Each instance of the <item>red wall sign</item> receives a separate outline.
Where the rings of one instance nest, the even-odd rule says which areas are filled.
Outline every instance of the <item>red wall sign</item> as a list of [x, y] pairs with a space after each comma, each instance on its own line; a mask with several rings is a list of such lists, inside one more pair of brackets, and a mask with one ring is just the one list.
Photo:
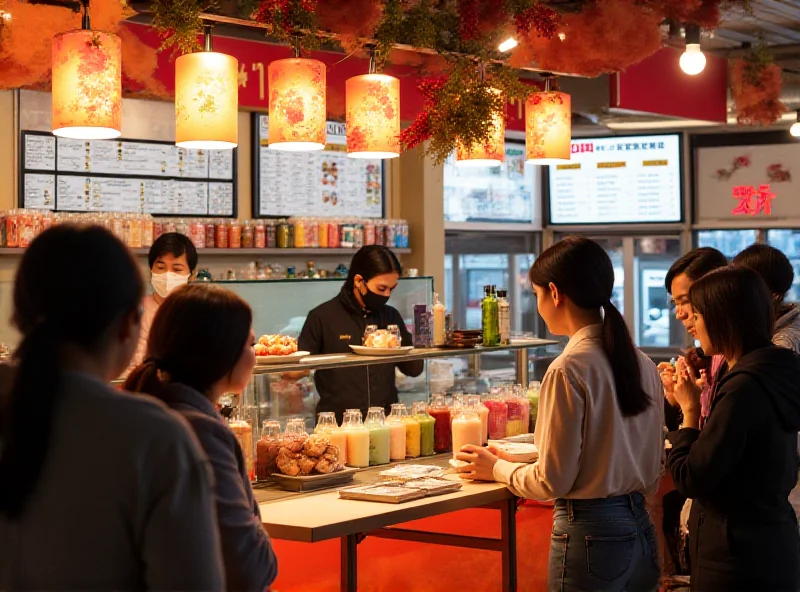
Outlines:
[[682, 51], [672, 48], [664, 48], [655, 54], [639, 63], [629, 67], [623, 72], [612, 75], [610, 87], [611, 97], [611, 107], [630, 111], [722, 123], [727, 122], [727, 59], [706, 52], [706, 68], [699, 74], [691, 77], [681, 70], [679, 62]]
[[752, 186], [737, 186], [733, 188], [733, 198], [740, 201], [732, 211], [732, 215], [746, 215], [755, 216], [762, 213], [765, 215], [771, 215], [772, 211], [771, 206], [771, 202], [776, 196], [771, 190], [770, 184], [761, 184], [757, 189]]
[[[287, 46], [220, 36], [214, 36], [214, 50], [235, 56], [239, 63], [239, 104], [241, 108], [267, 112], [268, 107], [269, 86], [267, 72], [269, 63], [275, 60], [291, 57], [293, 51]], [[328, 111], [330, 119], [343, 119], [345, 111], [345, 82], [349, 77], [368, 73], [368, 59], [353, 56], [347, 57], [340, 53], [314, 51], [307, 56], [321, 61], [327, 65], [327, 95]], [[391, 65], [384, 72], [400, 79], [400, 93], [401, 119], [410, 123], [422, 109], [423, 99], [417, 89], [420, 79], [420, 72], [415, 66]], [[170, 58], [169, 52], [160, 52], [158, 56], [158, 67], [154, 75], [172, 95], [175, 88], [174, 62]], [[511, 130], [524, 131], [524, 103], [517, 101], [508, 103], [506, 111], [507, 118], [506, 127]], [[154, 28], [142, 24], [128, 23], [128, 27], [144, 42], [153, 47], [160, 46], [160, 39]], [[531, 85], [532, 92], [537, 87]]]

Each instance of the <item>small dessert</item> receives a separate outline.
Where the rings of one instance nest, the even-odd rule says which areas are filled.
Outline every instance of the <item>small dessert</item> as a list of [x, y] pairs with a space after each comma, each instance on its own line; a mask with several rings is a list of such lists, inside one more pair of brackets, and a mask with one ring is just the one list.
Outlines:
[[275, 356], [290, 355], [296, 353], [298, 350], [297, 340], [293, 337], [282, 335], [262, 335], [254, 347], [256, 355], [260, 357], [267, 356]]
[[364, 347], [387, 349], [399, 348], [401, 344], [399, 342], [397, 335], [385, 330], [377, 330], [367, 336], [364, 342]]

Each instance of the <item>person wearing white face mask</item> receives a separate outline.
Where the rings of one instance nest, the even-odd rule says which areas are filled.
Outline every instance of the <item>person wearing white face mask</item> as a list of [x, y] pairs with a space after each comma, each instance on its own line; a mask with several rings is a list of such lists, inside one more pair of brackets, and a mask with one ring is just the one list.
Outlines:
[[143, 299], [143, 314], [141, 322], [141, 332], [137, 350], [132, 362], [134, 366], [140, 364], [146, 355], [147, 341], [151, 324], [160, 305], [172, 291], [193, 279], [196, 273], [198, 258], [197, 251], [190, 239], [179, 233], [165, 233], [156, 240], [149, 251], [148, 260], [151, 273], [151, 285], [154, 292]]

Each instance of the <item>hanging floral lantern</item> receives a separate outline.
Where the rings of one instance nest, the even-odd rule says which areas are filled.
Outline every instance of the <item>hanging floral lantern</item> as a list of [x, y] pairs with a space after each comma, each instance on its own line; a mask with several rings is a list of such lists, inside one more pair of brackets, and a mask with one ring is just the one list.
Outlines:
[[238, 62], [233, 56], [212, 51], [210, 28], [206, 27], [205, 50], [180, 56], [176, 61], [176, 85], [175, 98], [176, 120], [176, 145], [184, 148], [203, 149], [232, 149], [238, 145]]
[[533, 92], [526, 101], [525, 110], [527, 163], [543, 165], [552, 164], [570, 160], [571, 122], [571, 100], [568, 94], [556, 91]]
[[269, 106], [268, 137], [269, 147], [276, 150], [293, 151], [307, 151], [324, 149], [326, 139], [326, 69], [325, 64], [317, 60], [295, 57], [271, 62], [268, 69], [269, 91]]
[[[492, 128], [489, 138], [483, 143], [468, 147], [459, 142], [457, 143], [456, 164], [462, 167], [474, 167], [499, 166], [505, 161], [505, 117], [503, 112], [494, 112], [492, 116]], [[501, 95], [501, 90], [491, 89], [494, 94]]]
[[89, 30], [88, 17], [84, 15], [84, 29], [77, 29], [58, 34], [52, 40], [52, 132], [58, 136], [77, 139], [111, 139], [121, 136], [121, 42], [119, 37], [113, 34]]
[[400, 153], [399, 135], [400, 131], [399, 80], [389, 75], [371, 73], [350, 78], [346, 82], [346, 123], [348, 156], [355, 158], [372, 158], [381, 159], [398, 157]]

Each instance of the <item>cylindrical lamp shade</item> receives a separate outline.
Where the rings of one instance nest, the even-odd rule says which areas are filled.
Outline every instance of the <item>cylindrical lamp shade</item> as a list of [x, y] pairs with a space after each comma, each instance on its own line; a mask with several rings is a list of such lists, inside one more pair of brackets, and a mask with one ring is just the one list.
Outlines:
[[[499, 166], [505, 161], [505, 118], [503, 112], [494, 112], [492, 116], [492, 129], [486, 142], [468, 147], [459, 142], [457, 143], [456, 164], [461, 167], [476, 167]], [[500, 94], [500, 90], [492, 89], [494, 93]]]
[[400, 152], [399, 134], [400, 130], [399, 80], [391, 76], [380, 74], [367, 74], [349, 78], [346, 82], [346, 128], [348, 156], [355, 158], [372, 158], [381, 159], [398, 157]]
[[318, 60], [299, 58], [289, 58], [271, 62], [268, 68], [269, 94], [268, 142], [271, 149], [290, 151], [306, 151], [323, 149], [326, 142], [326, 65]]
[[176, 61], [176, 83], [175, 98], [176, 120], [176, 145], [184, 148], [203, 149], [231, 149], [237, 146], [238, 140], [238, 61], [230, 55], [211, 51], [202, 51], [179, 56]]
[[571, 154], [571, 100], [569, 94], [553, 91], [532, 93], [526, 101], [525, 111], [526, 125], [526, 143], [527, 161], [533, 164], [546, 165], [570, 160]]
[[52, 44], [52, 130], [55, 135], [74, 139], [110, 139], [121, 136], [121, 42], [119, 37], [113, 34], [89, 30], [71, 30], [54, 36]]

